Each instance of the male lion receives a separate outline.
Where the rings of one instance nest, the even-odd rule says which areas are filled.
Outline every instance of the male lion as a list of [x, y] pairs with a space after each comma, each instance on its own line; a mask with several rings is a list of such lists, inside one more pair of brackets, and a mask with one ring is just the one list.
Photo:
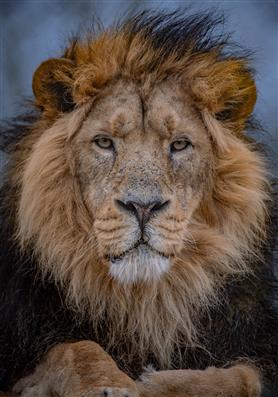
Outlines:
[[261, 395], [263, 387], [274, 387], [278, 381], [278, 315], [273, 303], [276, 292], [273, 273], [274, 229], [272, 194], [263, 156], [245, 132], [256, 100], [256, 89], [247, 58], [226, 52], [225, 40], [212, 34], [217, 22], [211, 15], [190, 15], [142, 13], [114, 28], [93, 36], [72, 41], [61, 57], [43, 62], [33, 76], [36, 112], [3, 131], [5, 145], [11, 154], [5, 182], [1, 191], [0, 310], [0, 388], [23, 397], [47, 396], [72, 397], [106, 396], [153, 397], [253, 397]]

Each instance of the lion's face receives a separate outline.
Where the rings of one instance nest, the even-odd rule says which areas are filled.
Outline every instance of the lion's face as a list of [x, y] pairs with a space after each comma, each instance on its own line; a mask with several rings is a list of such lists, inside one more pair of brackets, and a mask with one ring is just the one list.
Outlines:
[[110, 274], [123, 283], [157, 279], [169, 269], [174, 259], [180, 252], [190, 232], [191, 217], [203, 196], [204, 192], [210, 189], [209, 183], [212, 170], [213, 158], [210, 140], [204, 126], [186, 95], [175, 82], [164, 82], [156, 86], [149, 95], [144, 95], [135, 84], [120, 81], [107, 89], [105, 94], [94, 105], [91, 112], [78, 133], [71, 142], [75, 159], [78, 182], [80, 184], [84, 200], [93, 220], [93, 229], [97, 244], [98, 255], [107, 260]]

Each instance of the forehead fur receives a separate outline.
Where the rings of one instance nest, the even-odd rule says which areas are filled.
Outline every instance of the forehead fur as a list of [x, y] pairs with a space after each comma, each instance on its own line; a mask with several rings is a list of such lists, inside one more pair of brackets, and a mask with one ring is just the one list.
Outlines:
[[139, 87], [133, 83], [125, 80], [118, 80], [114, 83], [109, 84], [103, 91], [101, 97], [93, 104], [92, 109], [88, 117], [84, 122], [84, 128], [92, 136], [92, 129], [99, 132], [103, 130], [108, 131], [114, 136], [123, 138], [136, 131], [146, 132], [151, 129], [158, 137], [170, 139], [178, 130], [189, 131], [194, 135], [198, 134], [200, 137], [200, 129], [204, 128], [200, 115], [196, 110], [190, 97], [177, 83], [174, 79], [169, 78], [168, 80], [155, 85], [151, 91], [146, 91], [143, 87]]
[[[220, 39], [214, 32], [222, 20], [210, 14], [182, 15], [178, 13], [164, 14], [155, 14], [144, 12], [117, 26], [99, 34], [73, 40], [65, 51], [61, 58], [43, 63], [34, 76], [33, 86], [38, 106], [43, 107], [50, 119], [56, 117], [58, 111], [71, 110], [75, 106], [83, 103], [94, 97], [101, 95], [103, 87], [117, 78], [126, 78], [142, 85], [147, 89], [170, 76], [175, 77], [190, 93], [197, 107], [206, 108], [222, 119], [234, 124], [234, 128], [241, 129], [246, 119], [252, 111], [256, 98], [255, 86], [248, 66], [247, 58], [233, 54], [228, 54], [225, 48], [227, 40], [223, 35]], [[56, 100], [52, 101], [55, 93]]]

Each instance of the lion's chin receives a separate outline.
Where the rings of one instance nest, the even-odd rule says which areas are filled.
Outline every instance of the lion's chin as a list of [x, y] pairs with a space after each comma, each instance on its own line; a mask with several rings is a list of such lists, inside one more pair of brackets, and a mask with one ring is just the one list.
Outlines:
[[170, 267], [171, 263], [170, 259], [156, 252], [146, 245], [140, 245], [129, 251], [123, 256], [115, 260], [110, 260], [110, 272], [111, 276], [123, 284], [132, 284], [138, 282], [152, 282], [160, 279], [163, 274], [167, 272]]

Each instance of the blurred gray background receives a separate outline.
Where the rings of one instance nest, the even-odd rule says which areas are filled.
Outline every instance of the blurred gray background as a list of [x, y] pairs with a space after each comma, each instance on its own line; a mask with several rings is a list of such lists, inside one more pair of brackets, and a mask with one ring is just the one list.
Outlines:
[[[23, 98], [32, 96], [31, 84], [33, 71], [43, 60], [60, 54], [65, 41], [70, 34], [76, 32], [91, 21], [93, 16], [100, 18], [104, 25], [108, 25], [128, 10], [141, 10], [146, 8], [159, 9], [174, 9], [178, 7], [191, 6], [195, 10], [214, 8], [225, 13], [227, 20], [227, 30], [233, 32], [233, 38], [243, 46], [255, 52], [253, 65], [257, 71], [258, 102], [256, 108], [256, 113], [267, 132], [257, 134], [257, 138], [268, 145], [272, 153], [272, 166], [274, 173], [278, 175], [277, 163], [275, 161], [278, 156], [278, 51], [278, 0], [244, 0], [240, 1], [232, 0], [216, 1], [204, 0], [200, 1], [172, 0], [157, 1], [145, 0], [104, 0], [100, 1], [48, 0], [14, 0], [6, 1], [0, 0], [0, 120], [7, 119], [17, 113]], [[0, 152], [0, 168], [6, 160], [5, 155]]]

